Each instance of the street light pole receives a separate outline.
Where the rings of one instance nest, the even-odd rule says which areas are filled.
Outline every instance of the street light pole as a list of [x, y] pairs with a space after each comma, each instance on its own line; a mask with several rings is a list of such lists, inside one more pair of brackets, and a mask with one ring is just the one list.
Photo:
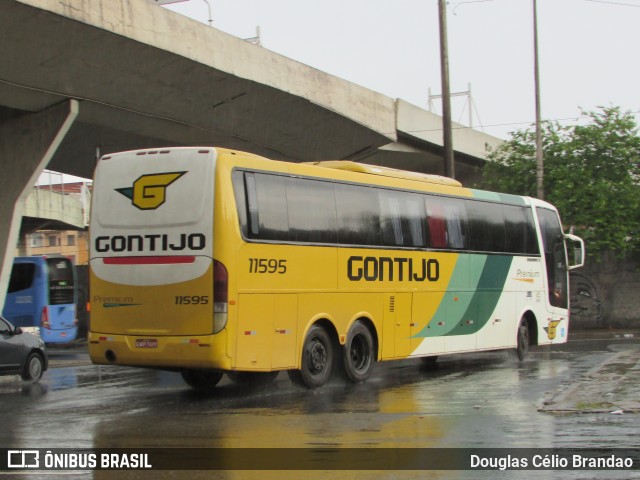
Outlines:
[[533, 15], [534, 37], [534, 76], [535, 94], [536, 138], [536, 175], [537, 197], [544, 200], [544, 165], [542, 140], [541, 119], [541, 108], [540, 91], [539, 68], [538, 35], [537, 8], [537, 0], [533, 0]]
[[438, 0], [439, 14], [440, 40], [441, 75], [442, 91], [443, 130], [444, 164], [445, 177], [455, 178], [455, 169], [453, 148], [451, 115], [449, 75], [447, 35], [446, 20], [446, 0]]
[[[158, 5], [166, 5], [176, 3], [182, 3], [190, 0], [152, 0]], [[213, 21], [212, 16], [212, 11], [211, 6], [209, 0], [202, 0], [207, 4], [208, 10], [208, 20], [209, 26], [212, 26]]]
[[208, 20], [209, 26], [212, 26], [213, 19], [212, 18], [212, 13], [211, 4], [210, 6], [209, 0], [202, 0], [207, 4], [208, 10]]

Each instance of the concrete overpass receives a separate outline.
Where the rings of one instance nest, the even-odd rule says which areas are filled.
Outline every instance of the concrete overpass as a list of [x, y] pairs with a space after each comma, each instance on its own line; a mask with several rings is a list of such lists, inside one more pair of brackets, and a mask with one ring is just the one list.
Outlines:
[[58, 172], [45, 171], [38, 184], [32, 187], [23, 207], [20, 237], [21, 241], [25, 235], [41, 230], [86, 230], [89, 224], [90, 214], [91, 192], [90, 182], [79, 181], [75, 182], [65, 181], [64, 175]]
[[[43, 167], [90, 178], [99, 152], [103, 153], [134, 148], [205, 144], [235, 148], [282, 160], [350, 159], [433, 173], [442, 173], [440, 118], [418, 107], [385, 96], [287, 58], [154, 5], [150, 0], [0, 0], [0, 172], [0, 224], [7, 227], [0, 234], [1, 269], [0, 292], [5, 290], [11, 253], [20, 227], [21, 205]], [[458, 178], [467, 183], [475, 179], [488, 147], [498, 145], [500, 140], [469, 129], [455, 129], [454, 140]]]

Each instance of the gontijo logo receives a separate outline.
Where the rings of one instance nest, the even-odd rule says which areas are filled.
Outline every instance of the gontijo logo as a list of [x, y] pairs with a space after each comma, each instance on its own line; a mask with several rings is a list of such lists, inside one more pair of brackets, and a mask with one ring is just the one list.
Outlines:
[[154, 174], [142, 175], [134, 182], [132, 187], [114, 189], [131, 200], [133, 205], [142, 210], [150, 210], [159, 208], [166, 201], [166, 191], [168, 187], [186, 173], [184, 172], [175, 172]]

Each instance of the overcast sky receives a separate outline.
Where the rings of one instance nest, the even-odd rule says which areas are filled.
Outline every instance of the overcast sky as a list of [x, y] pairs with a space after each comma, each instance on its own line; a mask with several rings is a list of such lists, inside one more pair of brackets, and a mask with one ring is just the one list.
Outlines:
[[[256, 26], [260, 26], [263, 47], [321, 70], [356, 83], [394, 98], [401, 98], [424, 108], [428, 107], [429, 87], [434, 95], [441, 93], [437, 0], [210, 0], [214, 27], [241, 38], [254, 37]], [[640, 110], [640, 83], [636, 50], [640, 43], [640, 0], [538, 0], [538, 12], [542, 111], [543, 119], [556, 119], [571, 123], [580, 115], [580, 108], [592, 110], [601, 105], [615, 105], [634, 112]], [[473, 105], [473, 126], [486, 133], [506, 138], [509, 131], [528, 127], [534, 120], [533, 27], [533, 0], [453, 0], [447, 3], [451, 92], [462, 92], [471, 87]], [[164, 7], [207, 24], [208, 10], [206, 0], [191, 0]], [[452, 120], [467, 124], [469, 115], [468, 97], [459, 97], [452, 100]], [[441, 105], [436, 100], [434, 112], [441, 113]]]

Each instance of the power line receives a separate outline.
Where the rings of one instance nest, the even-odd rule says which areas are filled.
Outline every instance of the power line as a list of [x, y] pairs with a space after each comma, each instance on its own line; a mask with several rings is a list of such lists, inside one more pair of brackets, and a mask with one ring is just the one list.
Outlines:
[[[533, 126], [536, 121], [522, 121], [518, 122], [511, 122], [491, 124], [480, 125], [473, 127], [474, 129], [481, 128], [506, 127], [512, 126], [525, 125]], [[577, 117], [570, 117], [549, 119], [543, 120], [542, 123], [565, 122], [578, 122], [590, 118], [590, 115], [582, 115]], [[434, 128], [430, 129], [406, 130], [406, 133], [421, 133], [441, 131], [441, 128]], [[471, 127], [462, 125], [456, 126], [451, 127], [455, 130], [470, 129]], [[635, 114], [640, 114], [640, 110], [633, 111], [628, 111], [628, 113]]]
[[586, 1], [590, 1], [588, 2], [607, 4], [619, 6], [626, 6], [631, 7], [640, 8], [640, 5], [636, 4], [631, 4], [625, 3], [606, 0], [583, 0]]

